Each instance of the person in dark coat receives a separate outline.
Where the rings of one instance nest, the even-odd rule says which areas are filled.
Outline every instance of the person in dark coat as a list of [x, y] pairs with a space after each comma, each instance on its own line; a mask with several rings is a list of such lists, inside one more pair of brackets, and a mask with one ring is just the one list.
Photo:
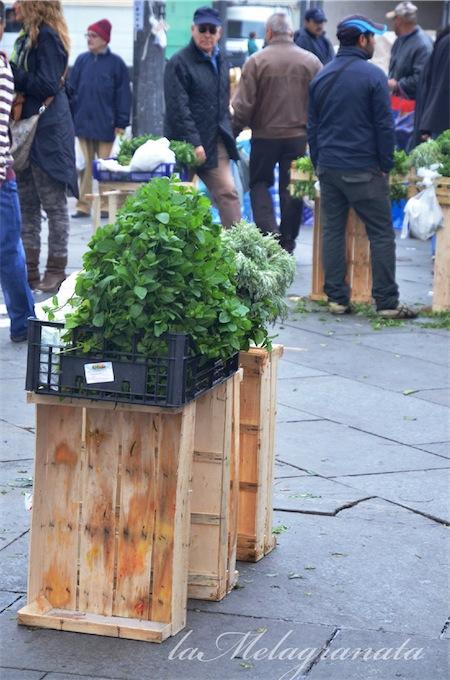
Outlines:
[[319, 58], [322, 64], [326, 64], [332, 60], [335, 55], [333, 47], [331, 43], [325, 35], [324, 24], [327, 20], [325, 15], [322, 9], [314, 7], [307, 10], [305, 14], [303, 29], [302, 28], [294, 34], [294, 42], [300, 47], [312, 53]]
[[[73, 112], [75, 129], [85, 161], [85, 167], [81, 174], [80, 189], [80, 196], [75, 214], [71, 217], [86, 217], [90, 212], [91, 202], [85, 195], [92, 193], [92, 163], [95, 158], [109, 158], [115, 136], [122, 134], [129, 123], [131, 108], [131, 94], [129, 73], [125, 63], [118, 55], [112, 53], [108, 46], [111, 35], [111, 23], [105, 18], [87, 27], [88, 51], [80, 55], [76, 60], [70, 76], [70, 85], [74, 92]], [[102, 212], [107, 210], [106, 199], [102, 206]]]
[[164, 126], [165, 136], [170, 139], [186, 141], [193, 145], [200, 165], [196, 172], [204, 182], [217, 206], [223, 226], [228, 227], [241, 219], [240, 203], [230, 168], [230, 159], [238, 160], [239, 156], [232, 131], [229, 107], [230, 91], [228, 65], [218, 47], [221, 31], [221, 20], [218, 12], [210, 7], [201, 7], [195, 11], [191, 30], [193, 39], [185, 48], [173, 55], [165, 67], [164, 88], [166, 108]]
[[364, 223], [370, 243], [373, 284], [372, 292], [379, 316], [390, 318], [409, 318], [415, 316], [414, 312], [404, 305], [399, 304], [398, 287], [395, 278], [395, 237], [392, 224], [388, 177], [389, 170], [393, 167], [394, 127], [386, 76], [381, 69], [367, 61], [373, 56], [375, 45], [375, 34], [383, 34], [387, 28], [359, 15], [352, 15], [339, 22], [337, 34], [340, 44], [336, 58], [319, 72], [310, 85], [308, 136], [312, 161], [320, 183], [321, 213], [323, 217], [323, 234], [322, 251], [325, 279], [324, 290], [328, 297], [330, 312], [337, 314], [344, 314], [351, 311], [349, 286], [346, 280], [346, 225], [349, 208], [353, 208]]
[[444, 131], [450, 128], [450, 91], [449, 84], [450, 62], [450, 25], [448, 25], [437, 34], [433, 51], [423, 69], [417, 92], [414, 134], [412, 147], [430, 138], [435, 138]]
[[389, 67], [388, 86], [393, 94], [409, 99], [415, 100], [418, 83], [424, 66], [432, 50], [432, 41], [417, 24], [417, 7], [410, 2], [400, 2], [393, 11], [387, 13], [386, 17], [392, 21], [397, 38], [392, 48]]
[[[73, 124], [65, 84], [70, 42], [67, 28], [59, 0], [35, 0], [15, 3], [16, 19], [23, 21], [24, 31], [17, 40], [11, 60], [16, 92], [25, 96], [20, 118], [25, 119], [37, 114], [43, 103], [52, 98], [45, 112], [40, 116], [31, 151], [29, 167], [17, 174], [17, 178], [22, 215], [22, 237], [25, 248], [30, 286], [45, 292], [55, 292], [64, 279], [68, 252], [69, 220], [66, 192], [68, 188], [76, 197], [78, 193], [75, 159]], [[47, 213], [49, 230], [47, 267], [41, 282], [39, 272], [41, 215], [42, 209]]]

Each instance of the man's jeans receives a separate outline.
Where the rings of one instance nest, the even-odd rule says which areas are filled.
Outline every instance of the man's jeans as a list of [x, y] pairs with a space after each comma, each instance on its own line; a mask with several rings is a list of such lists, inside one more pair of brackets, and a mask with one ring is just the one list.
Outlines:
[[365, 225], [371, 248], [371, 258], [373, 283], [372, 294], [378, 310], [396, 308], [398, 304], [398, 287], [395, 280], [395, 236], [392, 224], [388, 180], [381, 172], [376, 170], [352, 171], [339, 170], [319, 167], [317, 173], [320, 181], [321, 211], [323, 222], [323, 235], [322, 252], [325, 280], [324, 290], [330, 301], [345, 305], [349, 305], [350, 295], [349, 287], [345, 280], [346, 272], [346, 225], [349, 207], [353, 208]]
[[254, 138], [251, 142], [250, 169], [250, 193], [253, 216], [256, 224], [262, 233], [276, 233], [278, 229], [274, 211], [270, 188], [274, 183], [274, 166], [279, 163], [279, 188], [281, 219], [280, 226], [280, 243], [289, 252], [293, 252], [301, 223], [303, 203], [301, 199], [294, 198], [289, 194], [290, 167], [293, 160], [304, 155], [306, 147], [306, 137], [296, 137], [284, 139], [266, 139]]
[[34, 315], [34, 300], [27, 281], [27, 271], [25, 261], [25, 256], [20, 234], [21, 226], [21, 218], [16, 181], [7, 181], [0, 186], [0, 279], [7, 309], [11, 322], [10, 336], [17, 337], [25, 335], [27, 331], [27, 318]]

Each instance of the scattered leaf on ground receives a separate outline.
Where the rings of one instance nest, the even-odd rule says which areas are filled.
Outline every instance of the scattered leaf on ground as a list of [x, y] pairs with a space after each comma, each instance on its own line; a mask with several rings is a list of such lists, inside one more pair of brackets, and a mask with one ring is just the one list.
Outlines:
[[290, 572], [288, 575], [288, 578], [291, 579], [304, 579], [304, 576], [298, 573], [294, 572]]
[[337, 557], [344, 557], [349, 555], [345, 553], [335, 552], [334, 552], [330, 555]]
[[417, 417], [409, 416], [405, 415], [404, 417], [403, 415], [403, 419], [407, 421], [416, 421], [417, 419]]
[[233, 586], [234, 587], [232, 588], [237, 590], [245, 588], [245, 586], [238, 582]]
[[315, 570], [316, 568], [317, 567], [313, 566], [308, 565], [303, 568], [306, 570]]
[[403, 394], [407, 396], [415, 393], [419, 391], [420, 390], [412, 389], [405, 389], [404, 391], [403, 389]]
[[288, 526], [282, 524], [275, 527], [273, 527], [272, 532], [273, 534], [277, 534], [278, 535], [288, 530]]
[[13, 480], [8, 482], [8, 486], [20, 488], [22, 487], [24, 488], [33, 486], [33, 479], [30, 477], [18, 477]]

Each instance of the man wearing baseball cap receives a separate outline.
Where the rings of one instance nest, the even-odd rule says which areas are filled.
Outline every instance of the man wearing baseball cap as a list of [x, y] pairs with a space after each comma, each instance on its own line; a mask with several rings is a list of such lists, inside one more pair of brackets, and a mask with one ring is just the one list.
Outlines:
[[372, 293], [379, 316], [387, 318], [411, 318], [417, 315], [405, 305], [399, 304], [399, 294], [395, 276], [395, 237], [392, 224], [389, 194], [388, 174], [393, 165], [394, 139], [394, 127], [386, 76], [381, 69], [367, 61], [373, 56], [376, 35], [384, 34], [386, 27], [360, 15], [351, 15], [338, 24], [337, 31], [340, 47], [335, 59], [323, 68], [311, 83], [308, 128], [308, 138], [312, 161], [320, 182], [323, 234], [322, 251], [325, 279], [324, 290], [328, 297], [330, 311], [338, 315], [350, 312], [350, 290], [346, 279], [346, 225], [349, 208], [353, 208], [364, 223], [370, 243], [373, 284]]
[[315, 7], [309, 9], [305, 12], [304, 23], [303, 27], [299, 31], [294, 34], [294, 42], [300, 47], [312, 53], [319, 58], [323, 65], [334, 59], [334, 50], [332, 44], [325, 35], [324, 24], [327, 20], [325, 15], [322, 9]]
[[389, 67], [388, 83], [390, 90], [393, 94], [414, 100], [416, 96], [417, 88], [422, 70], [432, 50], [432, 41], [417, 24], [417, 8], [412, 2], [400, 2], [393, 11], [387, 13], [386, 18], [392, 21], [392, 25], [397, 37], [392, 49]]
[[170, 139], [187, 141], [193, 145], [199, 164], [197, 173], [207, 187], [218, 209], [223, 227], [228, 227], [241, 219], [241, 213], [239, 200], [230, 167], [230, 159], [238, 160], [239, 156], [232, 131], [229, 107], [230, 89], [228, 65], [218, 46], [221, 33], [221, 20], [218, 11], [205, 5], [195, 11], [191, 28], [192, 39], [188, 45], [174, 55], [167, 63], [164, 76], [164, 91], [166, 108], [164, 126], [165, 135]]
[[[88, 51], [80, 55], [76, 60], [70, 76], [70, 84], [75, 93], [73, 110], [75, 133], [78, 138], [85, 160], [85, 169], [81, 172], [80, 195], [73, 218], [86, 217], [90, 214], [90, 200], [85, 194], [92, 194], [92, 163], [95, 158], [109, 158], [115, 135], [121, 134], [129, 123], [131, 107], [131, 93], [129, 73], [125, 63], [119, 56], [111, 52], [109, 45], [112, 26], [108, 19], [102, 19], [88, 26], [86, 35]], [[106, 200], [102, 206], [102, 216], [107, 217]]]

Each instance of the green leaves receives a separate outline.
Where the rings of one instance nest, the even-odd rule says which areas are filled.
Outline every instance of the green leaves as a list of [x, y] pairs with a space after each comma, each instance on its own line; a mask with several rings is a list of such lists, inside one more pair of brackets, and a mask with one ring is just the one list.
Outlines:
[[212, 223], [209, 201], [190, 187], [182, 186], [178, 181], [162, 178], [153, 180], [139, 189], [136, 194], [130, 197], [119, 212], [115, 223], [97, 230], [91, 239], [83, 259], [84, 269], [77, 279], [76, 290], [77, 299], [74, 311], [67, 319], [67, 327], [92, 326], [100, 330], [95, 337], [83, 340], [85, 351], [102, 346], [104, 337], [113, 350], [129, 351], [137, 333], [139, 351], [149, 355], [161, 353], [165, 344], [158, 338], [167, 331], [188, 333], [192, 338], [197, 352], [209, 357], [227, 357], [235, 350], [247, 348], [252, 327], [248, 303], [236, 295], [236, 254], [221, 237], [221, 226]]

